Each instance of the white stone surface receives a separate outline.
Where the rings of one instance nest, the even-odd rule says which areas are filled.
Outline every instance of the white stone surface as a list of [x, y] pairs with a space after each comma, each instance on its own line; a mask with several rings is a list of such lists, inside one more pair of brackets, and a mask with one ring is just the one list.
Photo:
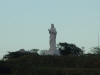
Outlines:
[[54, 24], [51, 24], [51, 28], [49, 29], [48, 30], [50, 35], [49, 39], [49, 43], [50, 47], [48, 52], [46, 53], [49, 55], [59, 55], [59, 52], [56, 47], [56, 40], [57, 32], [55, 26], [54, 28]]

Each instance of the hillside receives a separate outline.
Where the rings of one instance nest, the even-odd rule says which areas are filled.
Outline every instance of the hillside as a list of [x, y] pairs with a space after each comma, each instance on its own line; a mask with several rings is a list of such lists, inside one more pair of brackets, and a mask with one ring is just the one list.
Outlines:
[[[5, 74], [6, 75], [10, 74], [8, 75], [100, 75], [100, 56], [98, 55], [92, 55], [76, 56], [39, 56], [25, 55], [27, 56], [23, 56], [19, 58], [6, 60], [7, 61], [1, 61], [0, 63], [0, 67], [6, 67], [10, 69], [11, 73], [10, 72], [7, 74]], [[2, 73], [0, 74], [1, 75], [5, 75]]]

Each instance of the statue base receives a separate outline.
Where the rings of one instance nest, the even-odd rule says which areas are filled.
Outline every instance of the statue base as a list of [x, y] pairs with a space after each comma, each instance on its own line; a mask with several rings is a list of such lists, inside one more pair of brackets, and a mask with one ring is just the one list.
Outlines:
[[49, 55], [58, 55], [59, 57], [60, 53], [59, 50], [48, 50], [46, 54]]

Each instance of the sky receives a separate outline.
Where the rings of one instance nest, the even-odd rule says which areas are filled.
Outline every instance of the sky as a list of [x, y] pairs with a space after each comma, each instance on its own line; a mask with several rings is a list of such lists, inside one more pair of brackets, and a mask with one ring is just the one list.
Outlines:
[[57, 44], [60, 42], [66, 42], [75, 44], [79, 47], [85, 47], [86, 52], [87, 51], [91, 48], [97, 46], [98, 31], [99, 33], [100, 31], [100, 0], [0, 0], [0, 57], [1, 57], [7, 53], [9, 51], [15, 51], [23, 48], [27, 50], [30, 49], [38, 48], [39, 49], [48, 50], [49, 48], [49, 34], [48, 29], [49, 29], [51, 24], [54, 24], [57, 30]]

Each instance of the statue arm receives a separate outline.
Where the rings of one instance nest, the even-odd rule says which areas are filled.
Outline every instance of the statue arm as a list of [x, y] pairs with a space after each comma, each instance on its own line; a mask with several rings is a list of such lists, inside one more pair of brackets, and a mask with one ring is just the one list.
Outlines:
[[57, 33], [56, 28], [55, 27], [54, 32], [56, 35]]
[[52, 30], [48, 29], [49, 33], [51, 33], [51, 31]]

